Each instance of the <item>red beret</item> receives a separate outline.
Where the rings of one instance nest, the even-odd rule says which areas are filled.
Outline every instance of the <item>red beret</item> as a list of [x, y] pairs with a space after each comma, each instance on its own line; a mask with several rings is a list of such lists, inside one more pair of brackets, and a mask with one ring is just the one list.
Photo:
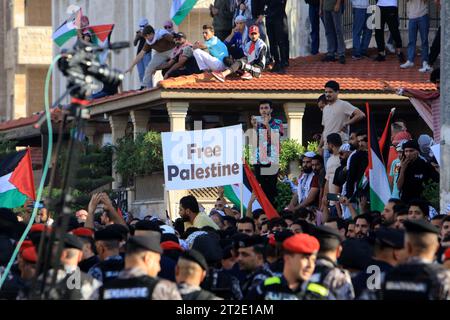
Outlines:
[[46, 230], [51, 231], [51, 227], [47, 226], [43, 224], [33, 224], [29, 231], [30, 233], [39, 232], [44, 232], [44, 230]]
[[445, 250], [444, 257], [444, 261], [449, 260], [450, 258], [450, 248], [448, 248]]
[[164, 241], [163, 243], [162, 241], [160, 245], [163, 250], [174, 250], [183, 251], [183, 248], [177, 243], [173, 241]]
[[21, 254], [22, 258], [27, 262], [32, 263], [36, 263], [38, 259], [37, 253], [35, 247], [33, 246], [31, 247], [29, 247], [23, 250]]
[[19, 250], [19, 253], [22, 253], [22, 251], [30, 247], [34, 246], [31, 240], [24, 240], [22, 243], [22, 244]]
[[80, 227], [81, 228], [77, 228], [71, 231], [72, 233], [73, 234], [77, 236], [82, 237], [94, 238], [94, 232], [93, 230], [88, 228]]
[[293, 253], [310, 254], [314, 253], [318, 251], [320, 247], [319, 242], [316, 238], [307, 234], [301, 233], [303, 234], [297, 234], [286, 239], [283, 243], [283, 249]]

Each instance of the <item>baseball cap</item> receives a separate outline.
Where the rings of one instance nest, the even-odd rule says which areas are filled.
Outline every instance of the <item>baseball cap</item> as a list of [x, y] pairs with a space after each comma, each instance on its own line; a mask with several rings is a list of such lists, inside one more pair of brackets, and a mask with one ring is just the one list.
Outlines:
[[259, 29], [258, 26], [254, 25], [252, 25], [249, 29], [249, 34], [256, 33], [260, 34], [259, 33]]
[[186, 39], [186, 35], [182, 32], [177, 32], [179, 33], [175, 33], [173, 36], [174, 39], [178, 39], [182, 38]]
[[339, 150], [341, 152], [349, 152], [350, 150], [350, 145], [347, 143], [346, 143], [342, 145], [341, 146]]

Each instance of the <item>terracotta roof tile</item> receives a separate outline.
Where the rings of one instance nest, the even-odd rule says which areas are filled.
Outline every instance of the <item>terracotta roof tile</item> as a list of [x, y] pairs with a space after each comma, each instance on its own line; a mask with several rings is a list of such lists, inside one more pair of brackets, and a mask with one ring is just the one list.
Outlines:
[[[15, 119], [0, 123], [0, 131], [2, 131], [21, 127], [34, 124], [43, 116], [44, 116], [44, 111], [40, 112], [32, 115], [32, 116], [24, 118]], [[51, 110], [51, 114], [52, 122], [57, 122], [60, 120], [61, 116], [61, 110], [57, 108]]]
[[[161, 89], [176, 89], [202, 91], [206, 90], [225, 91], [279, 91], [302, 92], [321, 92], [325, 83], [331, 79], [338, 81], [341, 86], [341, 91], [348, 92], [370, 92], [381, 93], [385, 92], [381, 81], [387, 81], [394, 87], [405, 87], [423, 90], [435, 90], [435, 86], [429, 82], [429, 74], [418, 73], [418, 67], [404, 70], [400, 69], [398, 61], [395, 56], [390, 55], [385, 62], [376, 62], [370, 59], [364, 59], [354, 62], [349, 56], [345, 65], [330, 62], [326, 63], [319, 61], [324, 55], [301, 57], [290, 60], [290, 66], [284, 74], [264, 72], [261, 78], [248, 81], [235, 77], [229, 77], [225, 83], [220, 83], [208, 73], [170, 78], [159, 83], [158, 87], [140, 91], [130, 91], [92, 101], [90, 106], [106, 102], [118, 100], [131, 96], [139, 95], [151, 91]], [[416, 65], [420, 65], [418, 59]]]
[[376, 62], [369, 59], [364, 59], [357, 61], [348, 60], [346, 65], [336, 63], [324, 63], [320, 61], [322, 56], [310, 56], [290, 59], [290, 65], [285, 74], [280, 74], [264, 72], [261, 78], [245, 81], [235, 77], [229, 77], [225, 83], [221, 83], [212, 78], [210, 74], [202, 74], [168, 79], [160, 82], [161, 87], [167, 89], [176, 88], [194, 90], [231, 90], [292, 91], [322, 91], [326, 81], [333, 79], [340, 83], [342, 91], [368, 91], [383, 92], [383, 85], [379, 82], [382, 80], [387, 81], [394, 86], [404, 86], [410, 88], [426, 90], [435, 90], [434, 85], [428, 81], [429, 74], [422, 74], [415, 68], [404, 70], [400, 69], [398, 61], [395, 57], [389, 55], [386, 62]]

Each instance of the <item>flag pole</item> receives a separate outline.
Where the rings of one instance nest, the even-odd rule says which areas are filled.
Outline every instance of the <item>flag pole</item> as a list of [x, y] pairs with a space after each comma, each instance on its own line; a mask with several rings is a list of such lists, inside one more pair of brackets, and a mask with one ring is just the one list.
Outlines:
[[243, 184], [241, 181], [240, 186], [240, 204], [241, 216], [244, 217], [245, 217], [246, 214], [244, 213], [243, 208], [244, 208], [243, 201], [244, 201], [243, 196]]

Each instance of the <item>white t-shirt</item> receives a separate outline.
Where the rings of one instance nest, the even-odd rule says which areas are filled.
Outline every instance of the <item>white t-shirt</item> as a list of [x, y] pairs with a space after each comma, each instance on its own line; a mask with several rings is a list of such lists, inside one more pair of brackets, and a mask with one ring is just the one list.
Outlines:
[[167, 30], [163, 29], [159, 29], [155, 31], [154, 38], [150, 41], [146, 40], [146, 41], [148, 45], [152, 45], [161, 39], [169, 33]]
[[428, 2], [423, 0], [409, 0], [407, 3], [407, 14], [409, 19], [414, 19], [419, 18], [428, 14]]
[[378, 0], [377, 5], [381, 7], [387, 7], [392, 6], [397, 7], [398, 5], [398, 0]]

